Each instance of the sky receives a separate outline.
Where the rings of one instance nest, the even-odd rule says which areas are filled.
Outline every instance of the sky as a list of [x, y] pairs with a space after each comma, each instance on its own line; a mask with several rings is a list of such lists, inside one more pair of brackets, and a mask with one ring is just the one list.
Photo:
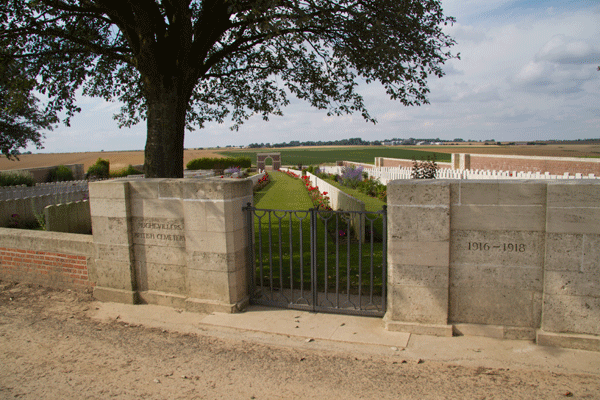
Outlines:
[[[359, 90], [371, 115], [378, 120], [377, 124], [368, 123], [359, 115], [327, 117], [326, 112], [312, 108], [306, 102], [290, 97], [291, 104], [283, 109], [284, 117], [272, 116], [267, 123], [259, 117], [253, 117], [244, 123], [237, 132], [229, 130], [230, 124], [208, 123], [204, 129], [186, 132], [185, 148], [240, 146], [256, 143], [278, 143], [296, 140], [304, 141], [335, 140], [358, 137], [364, 140], [382, 140], [394, 138], [426, 138], [509, 141], [600, 138], [600, 2], [592, 0], [441, 0], [445, 15], [456, 17], [457, 22], [445, 30], [458, 42], [451, 52], [460, 54], [460, 60], [452, 59], [444, 65], [444, 78], [429, 77], [430, 104], [417, 107], [405, 107], [399, 101], [391, 101], [380, 84], [360, 85]], [[34, 152], [72, 152], [126, 150], [143, 150], [146, 142], [146, 121], [131, 128], [120, 128], [112, 117], [122, 105], [95, 98], [79, 97], [77, 102], [83, 111], [73, 117], [70, 128], [61, 123], [52, 131], [45, 131], [44, 149], [27, 148]]]

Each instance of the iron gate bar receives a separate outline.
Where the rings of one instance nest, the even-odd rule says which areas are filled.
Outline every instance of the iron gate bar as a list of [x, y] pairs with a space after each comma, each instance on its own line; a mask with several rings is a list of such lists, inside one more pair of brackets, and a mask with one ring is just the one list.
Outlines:
[[[387, 288], [387, 210], [385, 205], [379, 212], [308, 210], [290, 210], [256, 209], [249, 203], [241, 209], [247, 212], [248, 236], [250, 265], [249, 294], [252, 303], [287, 307], [305, 310], [376, 316], [382, 316], [385, 312]], [[376, 304], [375, 293], [374, 241], [375, 237], [374, 222], [382, 215], [381, 294], [380, 304]], [[352, 292], [351, 237], [350, 233], [353, 215], [359, 214], [357, 235], [358, 241], [358, 306], [354, 302]], [[347, 255], [346, 266], [346, 301], [340, 304], [340, 221], [340, 217], [345, 222]], [[335, 215], [335, 304], [330, 300], [329, 283], [329, 247], [328, 231]], [[368, 273], [369, 296], [368, 303], [363, 307], [363, 259], [364, 231], [368, 224], [370, 229], [370, 256]], [[300, 297], [295, 298], [293, 230], [293, 213], [299, 224]], [[289, 246], [290, 268], [289, 291], [284, 287], [283, 246], [283, 231], [282, 222], [287, 214], [289, 218]], [[310, 271], [310, 296], [306, 297], [304, 270], [304, 222], [309, 215]], [[271, 214], [276, 215], [278, 228], [279, 288], [275, 288], [273, 257], [273, 221]], [[263, 257], [263, 219], [268, 213], [269, 277], [269, 288], [265, 287], [265, 261]], [[323, 223], [323, 257], [324, 276], [322, 283], [324, 287], [323, 292], [319, 292], [319, 251], [318, 222], [319, 218]], [[256, 282], [257, 277], [255, 248], [256, 240], [254, 217], [257, 217], [258, 235], [259, 277], [260, 283]], [[280, 217], [277, 213], [284, 213]], [[372, 219], [366, 216], [373, 215]]]

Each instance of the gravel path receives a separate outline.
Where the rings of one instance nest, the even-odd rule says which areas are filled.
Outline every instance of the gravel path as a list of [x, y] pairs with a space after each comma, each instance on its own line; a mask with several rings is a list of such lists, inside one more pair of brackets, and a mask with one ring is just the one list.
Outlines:
[[307, 399], [312, 398], [377, 399], [558, 399], [566, 397], [592, 399], [600, 398], [600, 375], [568, 374], [549, 371], [476, 368], [437, 362], [408, 360], [389, 356], [349, 351], [311, 350], [231, 338], [217, 337], [209, 333], [194, 335], [131, 325], [116, 320], [110, 323], [99, 322], [86, 317], [94, 302], [89, 294], [0, 282], [0, 399], [227, 399]]

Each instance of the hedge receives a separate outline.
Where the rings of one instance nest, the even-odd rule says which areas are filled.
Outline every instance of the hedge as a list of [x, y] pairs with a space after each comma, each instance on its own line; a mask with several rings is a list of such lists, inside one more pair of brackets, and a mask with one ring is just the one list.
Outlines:
[[206, 170], [217, 169], [225, 169], [230, 167], [234, 167], [247, 168], [251, 167], [251, 159], [246, 157], [241, 157], [237, 158], [200, 158], [189, 161], [186, 166], [186, 169], [191, 170], [208, 169]]

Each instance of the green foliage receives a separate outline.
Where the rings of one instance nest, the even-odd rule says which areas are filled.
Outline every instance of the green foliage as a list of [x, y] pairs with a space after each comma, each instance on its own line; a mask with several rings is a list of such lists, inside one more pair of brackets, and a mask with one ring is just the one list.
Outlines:
[[[38, 149], [43, 148], [41, 142], [44, 136], [39, 132], [42, 128], [52, 130], [52, 123], [56, 122], [55, 118], [38, 110], [37, 104], [38, 100], [31, 92], [35, 84], [34, 80], [23, 71], [25, 70], [18, 60], [13, 59], [4, 54], [0, 53], [0, 151], [8, 158], [18, 158], [21, 149], [25, 148], [30, 144], [35, 145]], [[0, 45], [3, 49], [2, 41], [0, 38]]]
[[251, 159], [247, 157], [227, 158], [208, 158], [200, 158], [189, 161], [186, 166], [186, 169], [191, 170], [208, 169], [223, 170], [227, 168], [234, 167], [249, 168], [251, 165]]
[[111, 2], [98, 0], [72, 1], [0, 1], [0, 49], [10, 61], [19, 60], [23, 78], [50, 99], [45, 114], [55, 117], [64, 109], [66, 124], [79, 109], [74, 102], [79, 89], [86, 95], [121, 101], [124, 105], [116, 118], [121, 126], [130, 126], [148, 118], [148, 145], [146, 149], [146, 171], [151, 177], [183, 175], [181, 160], [186, 128], [201, 127], [211, 121], [221, 123], [230, 120], [236, 130], [254, 114], [268, 120], [270, 115], [281, 115], [290, 94], [331, 115], [358, 113], [367, 121], [374, 122], [357, 90], [359, 81], [380, 82], [389, 96], [407, 106], [428, 103], [427, 78], [444, 76], [442, 65], [455, 56], [448, 51], [456, 42], [442, 30], [455, 19], [443, 15], [441, 0], [366, 0], [359, 2], [332, 0], [301, 2], [295, 0], [261, 1], [200, 1], [178, 2], [147, 0], [141, 8], [137, 2]]
[[34, 178], [29, 174], [25, 173], [7, 172], [2, 172], [0, 175], [0, 187], [9, 186], [17, 186], [22, 185], [31, 186], [35, 186], [36, 182]]
[[109, 178], [109, 161], [104, 159], [99, 158], [96, 163], [89, 167], [86, 175], [86, 179], [104, 179]]
[[130, 175], [137, 175], [142, 174], [144, 173], [136, 169], [130, 164], [126, 167], [120, 170], [112, 172], [110, 172], [110, 177], [116, 178], [119, 177], [126, 177]]
[[63, 165], [60, 165], [50, 170], [47, 178], [47, 182], [55, 182], [70, 181], [74, 180], [73, 172], [67, 167]]
[[41, 230], [46, 230], [46, 221], [44, 212], [37, 212], [33, 198], [32, 197], [31, 203], [32, 211], [37, 222]]

